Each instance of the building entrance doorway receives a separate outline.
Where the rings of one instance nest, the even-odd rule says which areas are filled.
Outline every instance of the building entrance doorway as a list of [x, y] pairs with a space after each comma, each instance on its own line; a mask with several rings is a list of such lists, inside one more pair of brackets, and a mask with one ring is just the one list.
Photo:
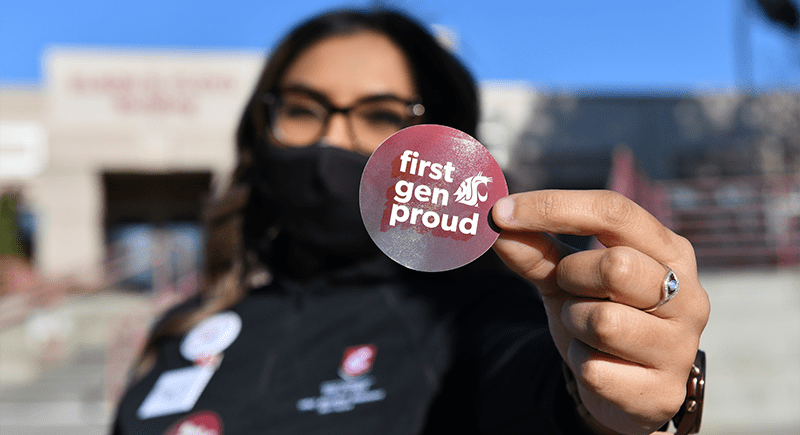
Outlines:
[[181, 293], [194, 292], [202, 265], [204, 236], [201, 220], [201, 211], [210, 191], [211, 172], [134, 173], [128, 172], [108, 172], [103, 174], [105, 214], [105, 237], [107, 257], [106, 276], [115, 286], [127, 289], [145, 291], [170, 289]]

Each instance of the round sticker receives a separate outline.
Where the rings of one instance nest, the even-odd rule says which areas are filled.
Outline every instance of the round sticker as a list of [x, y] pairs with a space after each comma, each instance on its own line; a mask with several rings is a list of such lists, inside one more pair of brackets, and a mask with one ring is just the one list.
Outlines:
[[220, 353], [230, 346], [240, 333], [242, 325], [241, 319], [238, 314], [228, 311], [213, 315], [204, 320], [194, 327], [186, 336], [183, 340], [180, 347], [181, 354], [187, 359], [191, 361], [196, 361]]
[[368, 232], [378, 247], [388, 256], [400, 264], [414, 270], [433, 272], [454, 269], [469, 263], [487, 251], [500, 235], [489, 225], [489, 211], [495, 202], [508, 194], [506, 182], [501, 169], [485, 147], [469, 135], [453, 128], [437, 125], [418, 125], [403, 129], [386, 139], [371, 156], [362, 175], [360, 190], [360, 203], [362, 218]]

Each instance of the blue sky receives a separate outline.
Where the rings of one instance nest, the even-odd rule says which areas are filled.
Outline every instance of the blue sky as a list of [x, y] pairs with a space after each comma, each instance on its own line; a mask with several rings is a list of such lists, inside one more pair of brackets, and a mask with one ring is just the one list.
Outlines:
[[[737, 66], [737, 54], [749, 52], [750, 82], [759, 87], [795, 87], [800, 83], [800, 36], [789, 34], [742, 10], [743, 0], [598, 1], [418, 0], [400, 0], [385, 2], [411, 13], [424, 23], [445, 25], [459, 36], [458, 53], [479, 80], [523, 81], [538, 87], [568, 90], [651, 91], [688, 91], [711, 88], [730, 88], [741, 82], [742, 69]], [[130, 1], [108, 0], [0, 0], [0, 84], [22, 83], [39, 84], [42, 76], [40, 58], [48, 46], [71, 46], [142, 48], [174, 47], [268, 50], [291, 25], [317, 12], [340, 6], [370, 6], [370, 1], [290, 0], [146, 0]]]

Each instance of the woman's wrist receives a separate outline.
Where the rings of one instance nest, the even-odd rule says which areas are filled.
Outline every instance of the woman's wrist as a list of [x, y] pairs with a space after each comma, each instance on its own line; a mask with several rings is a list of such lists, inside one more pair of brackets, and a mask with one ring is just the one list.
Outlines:
[[[699, 432], [703, 406], [705, 382], [705, 353], [699, 349], [687, 382], [687, 396], [681, 408], [672, 420], [677, 429], [675, 435], [695, 434]], [[589, 430], [599, 435], [623, 435], [604, 426], [591, 415], [583, 403], [578, 391], [577, 382], [567, 363], [562, 362], [562, 370], [565, 381], [565, 386], [575, 405], [576, 412], [584, 426]], [[669, 425], [669, 421], [659, 430], [666, 431]]]

